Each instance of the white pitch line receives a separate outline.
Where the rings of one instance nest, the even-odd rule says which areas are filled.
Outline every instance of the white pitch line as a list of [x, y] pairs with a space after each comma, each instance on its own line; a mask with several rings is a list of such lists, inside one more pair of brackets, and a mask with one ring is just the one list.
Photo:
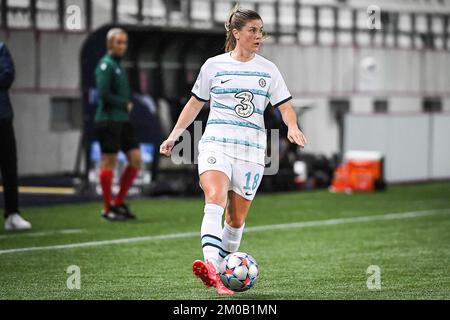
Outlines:
[[310, 221], [292, 223], [261, 226], [250, 227], [245, 231], [248, 232], [263, 231], [281, 229], [300, 228], [317, 226], [332, 225], [345, 224], [363, 222], [367, 222], [387, 220], [401, 219], [419, 217], [427, 216], [436, 214], [442, 211], [450, 210], [450, 209], [431, 210], [421, 211], [417, 211], [398, 213], [392, 213], [380, 215], [364, 216], [344, 218]]
[[71, 234], [82, 233], [86, 231], [83, 229], [64, 229], [62, 230], [41, 231], [39, 232], [26, 232], [26, 231], [18, 233], [13, 233], [2, 235], [1, 234], [0, 239], [7, 239], [21, 237], [38, 237], [50, 235], [61, 234]]
[[[428, 216], [437, 214], [442, 212], [447, 214], [450, 213], [450, 208], [446, 209], [419, 211], [415, 211], [399, 213], [392, 213], [380, 215], [362, 216], [353, 217], [311, 221], [300, 222], [249, 227], [245, 229], [245, 233], [286, 229], [303, 228], [308, 227], [334, 225], [379, 221], [411, 218]], [[97, 241], [68, 244], [45, 246], [19, 248], [0, 250], [0, 254], [14, 253], [36, 251], [42, 251], [88, 247], [101, 246], [106, 245], [131, 243], [135, 242], [152, 241], [183, 238], [198, 237], [200, 232], [193, 232], [166, 234], [151, 236], [147, 236]]]

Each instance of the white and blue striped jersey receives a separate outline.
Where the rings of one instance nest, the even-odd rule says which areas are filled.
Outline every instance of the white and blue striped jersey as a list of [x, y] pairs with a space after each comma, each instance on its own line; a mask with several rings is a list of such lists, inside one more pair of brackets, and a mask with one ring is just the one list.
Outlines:
[[206, 150], [219, 150], [234, 158], [265, 165], [265, 153], [267, 141], [264, 122], [264, 110], [270, 102], [275, 108], [292, 99], [291, 95], [280, 72], [274, 63], [257, 54], [252, 60], [245, 62], [238, 61], [232, 58], [230, 51], [208, 59], [203, 65], [191, 93], [201, 101], [210, 101], [210, 113], [205, 131], [199, 143], [199, 151]]

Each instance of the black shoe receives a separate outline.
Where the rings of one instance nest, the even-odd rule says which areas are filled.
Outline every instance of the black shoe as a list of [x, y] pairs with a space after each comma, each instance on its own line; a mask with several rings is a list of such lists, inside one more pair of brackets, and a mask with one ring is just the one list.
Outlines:
[[127, 220], [127, 216], [126, 218], [125, 216], [115, 212], [110, 209], [110, 210], [106, 212], [102, 212], [101, 216], [105, 219], [109, 221], [123, 221]]
[[112, 206], [110, 210], [125, 217], [127, 218], [125, 219], [136, 219], [136, 218], [135, 214], [132, 213], [126, 204], [122, 204], [120, 205], [116, 205]]

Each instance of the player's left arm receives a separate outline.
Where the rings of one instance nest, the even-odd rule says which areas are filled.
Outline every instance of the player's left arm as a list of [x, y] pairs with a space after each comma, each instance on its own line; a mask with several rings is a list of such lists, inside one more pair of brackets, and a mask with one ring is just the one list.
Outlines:
[[307, 143], [308, 143], [306, 137], [298, 127], [297, 116], [294, 110], [290, 101], [287, 101], [278, 107], [281, 113], [283, 121], [288, 128], [288, 133], [287, 137], [291, 143], [295, 143], [301, 147], [304, 148]]

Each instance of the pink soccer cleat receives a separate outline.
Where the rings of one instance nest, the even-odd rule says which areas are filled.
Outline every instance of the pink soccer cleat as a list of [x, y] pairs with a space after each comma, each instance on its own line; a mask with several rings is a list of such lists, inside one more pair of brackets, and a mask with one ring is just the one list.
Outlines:
[[194, 275], [195, 275], [202, 280], [202, 281], [206, 287], [215, 287], [215, 286], [217, 279], [216, 270], [214, 266], [211, 262], [206, 262], [199, 260], [197, 260], [193, 262], [193, 267], [192, 265]]
[[230, 290], [224, 286], [221, 280], [219, 275], [216, 270], [215, 266], [209, 261], [205, 263], [205, 262], [200, 260], [196, 260], [193, 264], [193, 274], [200, 278], [206, 287], [216, 287], [218, 293], [222, 295], [229, 295], [234, 294], [234, 291]]

